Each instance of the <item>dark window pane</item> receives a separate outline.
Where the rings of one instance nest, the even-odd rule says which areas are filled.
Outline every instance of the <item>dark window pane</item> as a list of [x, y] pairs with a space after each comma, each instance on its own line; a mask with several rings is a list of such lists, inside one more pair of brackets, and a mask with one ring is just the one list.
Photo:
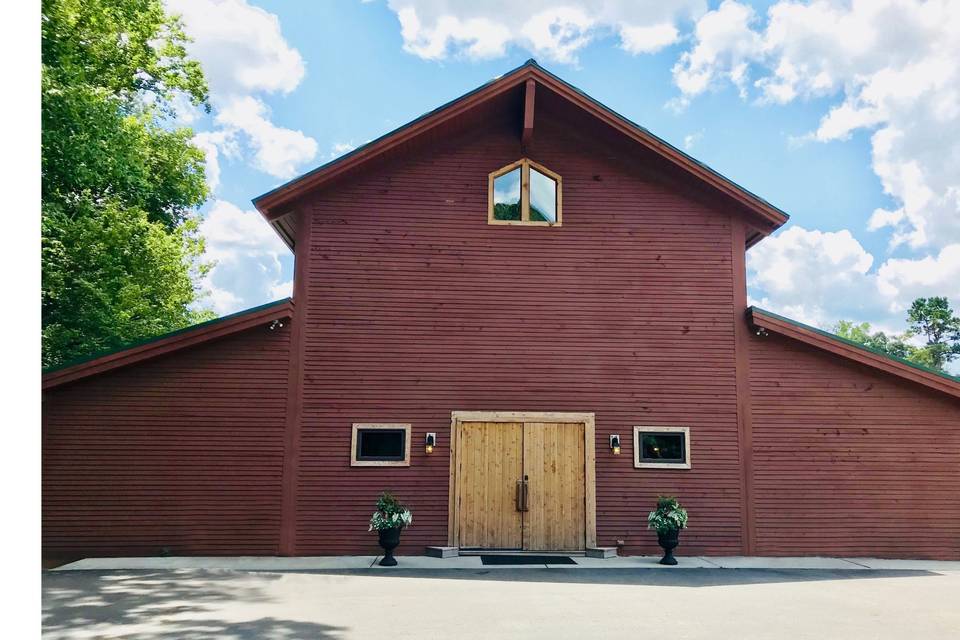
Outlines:
[[531, 167], [530, 172], [530, 220], [540, 222], [556, 222], [557, 216], [556, 198], [557, 194], [557, 185], [556, 181]]
[[519, 167], [494, 179], [494, 210], [493, 214], [495, 220], [521, 220], [521, 170]]
[[641, 460], [645, 461], [685, 463], [685, 433], [656, 433], [646, 432], [641, 434]]
[[359, 429], [357, 441], [357, 460], [403, 461], [405, 457], [405, 429]]

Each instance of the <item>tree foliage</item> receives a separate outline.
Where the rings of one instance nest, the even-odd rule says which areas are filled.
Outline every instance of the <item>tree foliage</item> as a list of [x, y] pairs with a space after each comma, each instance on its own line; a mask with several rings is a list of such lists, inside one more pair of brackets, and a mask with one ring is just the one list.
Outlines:
[[[889, 336], [882, 332], [871, 332], [870, 323], [858, 323], [842, 320], [835, 325], [833, 330], [838, 336], [862, 344], [866, 347], [940, 371], [945, 371], [948, 363], [960, 356], [960, 318], [954, 314], [946, 297], [916, 298], [908, 312], [909, 329], [902, 334]], [[926, 343], [922, 345], [914, 344], [913, 339], [918, 337], [926, 338]]]
[[840, 320], [834, 328], [834, 333], [846, 339], [860, 343], [867, 347], [887, 354], [906, 359], [910, 359], [915, 356], [916, 347], [907, 342], [911, 336], [906, 333], [899, 335], [888, 336], [883, 332], [871, 333], [871, 325], [865, 322], [857, 324], [850, 321]]
[[208, 109], [206, 85], [200, 65], [185, 54], [186, 37], [178, 20], [166, 15], [160, 0], [44, 0], [42, 4], [42, 269], [43, 364], [51, 367], [90, 353], [185, 326], [209, 314], [192, 310], [200, 291], [195, 284], [206, 268], [200, 261], [203, 245], [197, 233], [196, 208], [207, 198], [202, 151], [190, 144], [192, 130], [177, 126], [175, 104], [187, 104]]
[[926, 347], [927, 357], [932, 367], [943, 370], [948, 363], [960, 356], [960, 317], [956, 316], [946, 297], [916, 298], [908, 312], [908, 320], [910, 324], [910, 331], [926, 338]]

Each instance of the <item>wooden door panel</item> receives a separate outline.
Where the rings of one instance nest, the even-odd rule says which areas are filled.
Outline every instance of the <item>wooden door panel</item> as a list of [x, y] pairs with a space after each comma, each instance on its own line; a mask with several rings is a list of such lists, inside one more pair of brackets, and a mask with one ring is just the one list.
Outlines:
[[585, 543], [584, 424], [578, 423], [526, 422], [523, 426], [523, 473], [528, 479], [528, 510], [523, 517], [523, 549], [528, 550], [583, 550]]
[[523, 423], [483, 422], [462, 422], [460, 426], [458, 441], [459, 546], [464, 548], [477, 547], [485, 548], [518, 549], [522, 547], [521, 513], [516, 509], [516, 483], [522, 476]]

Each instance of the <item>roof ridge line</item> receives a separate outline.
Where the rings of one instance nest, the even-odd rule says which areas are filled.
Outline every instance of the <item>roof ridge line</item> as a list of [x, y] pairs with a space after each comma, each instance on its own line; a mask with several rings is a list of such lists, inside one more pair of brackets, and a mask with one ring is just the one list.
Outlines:
[[347, 171], [356, 167], [399, 144], [484, 101], [510, 89], [530, 76], [550, 90], [558, 93], [578, 107], [653, 153], [658, 154], [681, 170], [738, 203], [757, 217], [757, 233], [766, 235], [787, 222], [790, 216], [786, 212], [628, 118], [546, 69], [530, 57], [526, 62], [382, 135], [271, 190], [252, 199], [254, 205], [272, 225], [287, 245], [293, 247], [293, 239], [279, 225], [291, 202]]

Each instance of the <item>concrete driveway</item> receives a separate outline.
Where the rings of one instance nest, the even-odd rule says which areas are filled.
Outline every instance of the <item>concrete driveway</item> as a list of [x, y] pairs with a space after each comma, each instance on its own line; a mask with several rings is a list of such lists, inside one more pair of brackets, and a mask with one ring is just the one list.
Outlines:
[[44, 572], [43, 581], [43, 626], [45, 639], [124, 638], [143, 640], [245, 639], [404, 638], [548, 638], [552, 639], [659, 638], [835, 638], [843, 640], [918, 637], [927, 640], [960, 637], [960, 572], [913, 570], [780, 569], [736, 569], [690, 568], [682, 571], [635, 568], [583, 569], [542, 568], [411, 570], [346, 569], [317, 572], [272, 572], [199, 569]]

